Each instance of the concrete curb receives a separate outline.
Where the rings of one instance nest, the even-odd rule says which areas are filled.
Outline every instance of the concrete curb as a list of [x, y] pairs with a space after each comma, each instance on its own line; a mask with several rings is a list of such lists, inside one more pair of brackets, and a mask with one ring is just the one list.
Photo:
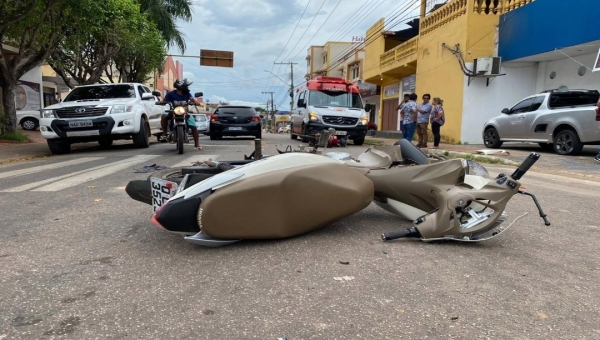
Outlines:
[[[488, 159], [506, 165], [516, 166], [521, 163], [514, 161], [510, 160], [500, 157], [485, 155], [478, 154], [474, 153], [463, 152], [451, 151], [438, 149], [434, 151], [428, 150], [430, 154], [441, 156], [446, 156], [446, 153], [451, 156], [455, 156], [463, 158], [467, 158]], [[496, 164], [498, 163], [493, 163]]]

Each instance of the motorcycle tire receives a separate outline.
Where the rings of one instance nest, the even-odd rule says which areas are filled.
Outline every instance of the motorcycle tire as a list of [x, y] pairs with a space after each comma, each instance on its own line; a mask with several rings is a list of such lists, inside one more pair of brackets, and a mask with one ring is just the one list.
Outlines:
[[179, 154], [183, 154], [184, 150], [184, 141], [185, 135], [184, 126], [182, 125], [178, 125], [177, 128], [177, 149]]

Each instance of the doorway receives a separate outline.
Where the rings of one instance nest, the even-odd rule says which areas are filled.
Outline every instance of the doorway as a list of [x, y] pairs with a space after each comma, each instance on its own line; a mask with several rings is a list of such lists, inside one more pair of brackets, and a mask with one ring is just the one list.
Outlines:
[[398, 131], [398, 117], [396, 109], [398, 105], [398, 99], [396, 98], [394, 99], [384, 100], [383, 103], [382, 129], [380, 130], [387, 131]]

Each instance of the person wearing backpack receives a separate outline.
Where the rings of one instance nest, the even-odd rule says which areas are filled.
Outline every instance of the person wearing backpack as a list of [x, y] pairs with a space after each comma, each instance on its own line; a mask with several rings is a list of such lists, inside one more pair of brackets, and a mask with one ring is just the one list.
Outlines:
[[433, 148], [438, 150], [441, 137], [440, 134], [440, 127], [444, 125], [445, 121], [445, 114], [443, 108], [443, 100], [437, 97], [433, 99], [434, 108], [433, 108], [430, 121], [431, 123], [432, 132], [434, 136], [434, 144]]

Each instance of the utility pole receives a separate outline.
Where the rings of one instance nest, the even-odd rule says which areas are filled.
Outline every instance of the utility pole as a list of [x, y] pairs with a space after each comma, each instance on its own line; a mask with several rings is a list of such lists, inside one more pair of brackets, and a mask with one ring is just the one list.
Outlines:
[[293, 95], [294, 85], [294, 80], [293, 69], [293, 65], [297, 65], [299, 63], [288, 62], [284, 63], [280, 63], [274, 62], [275, 65], [278, 65], [289, 64], [291, 68], [291, 76], [290, 95], [290, 114], [292, 113], [293, 107], [293, 101], [294, 93]]
[[[274, 121], [274, 115], [273, 104], [274, 106], [273, 100], [273, 96], [274, 92], [268, 91], [266, 92], [262, 92], [262, 94], [270, 94], [271, 100], [271, 108], [270, 112], [268, 116], [271, 119], [273, 119], [273, 128], [275, 124]], [[267, 111], [268, 109], [268, 104], [267, 106]]]

